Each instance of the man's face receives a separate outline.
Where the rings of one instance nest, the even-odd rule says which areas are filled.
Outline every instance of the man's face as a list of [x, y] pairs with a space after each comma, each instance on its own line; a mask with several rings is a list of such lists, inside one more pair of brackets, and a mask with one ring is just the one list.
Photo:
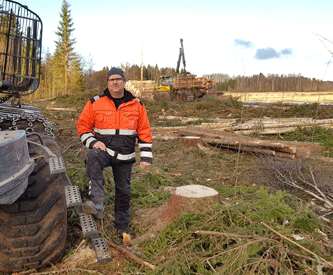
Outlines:
[[108, 89], [112, 97], [116, 98], [120, 98], [123, 97], [124, 93], [125, 82], [121, 76], [117, 74], [113, 75], [111, 75], [108, 79]]

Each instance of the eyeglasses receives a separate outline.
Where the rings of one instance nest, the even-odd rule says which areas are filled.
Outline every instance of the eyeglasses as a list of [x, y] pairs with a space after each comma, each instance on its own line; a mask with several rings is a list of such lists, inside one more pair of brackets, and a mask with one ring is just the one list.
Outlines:
[[115, 78], [113, 79], [108, 79], [109, 82], [114, 82], [121, 83], [123, 79], [121, 78]]

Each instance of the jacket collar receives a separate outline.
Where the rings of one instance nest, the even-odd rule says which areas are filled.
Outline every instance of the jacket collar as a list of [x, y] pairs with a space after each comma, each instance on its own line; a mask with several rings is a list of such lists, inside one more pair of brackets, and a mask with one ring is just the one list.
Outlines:
[[[125, 103], [130, 101], [134, 99], [135, 99], [135, 98], [132, 93], [128, 91], [125, 88], [124, 91], [124, 95], [123, 99], [124, 99], [123, 103]], [[113, 99], [111, 95], [110, 94], [109, 90], [106, 88], [104, 91], [104, 93], [108, 98], [112, 100]]]

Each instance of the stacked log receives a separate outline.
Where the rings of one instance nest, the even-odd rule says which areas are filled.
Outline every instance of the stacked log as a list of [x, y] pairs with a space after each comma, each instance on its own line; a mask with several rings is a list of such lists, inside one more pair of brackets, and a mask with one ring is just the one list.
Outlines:
[[127, 81], [125, 85], [125, 89], [129, 91], [135, 96], [140, 96], [140, 90], [133, 85], [131, 81]]
[[146, 99], [153, 100], [153, 92], [156, 90], [153, 88], [143, 88], [142, 92], [141, 93], [141, 98]]
[[186, 75], [188, 76], [178, 77], [173, 79], [173, 84], [174, 88], [179, 89], [195, 88], [202, 89], [210, 89], [215, 83], [214, 79], [209, 79], [206, 77], [196, 77], [196, 75]]
[[211, 88], [216, 84], [216, 80], [214, 79], [207, 79], [207, 84], [209, 88]]
[[125, 88], [132, 93], [137, 97], [143, 98], [146, 99], [152, 99], [153, 97], [152, 95], [157, 85], [155, 81], [148, 80], [146, 81], [132, 80], [128, 80], [126, 83]]
[[297, 158], [307, 158], [314, 152], [323, 150], [322, 148], [318, 143], [303, 142], [281, 141], [263, 140], [226, 132], [222, 131], [192, 126], [189, 126], [179, 131], [180, 136], [193, 136], [200, 137], [203, 143], [206, 143], [230, 149], [249, 152], [269, 155], [279, 157], [283, 157], [292, 159]]

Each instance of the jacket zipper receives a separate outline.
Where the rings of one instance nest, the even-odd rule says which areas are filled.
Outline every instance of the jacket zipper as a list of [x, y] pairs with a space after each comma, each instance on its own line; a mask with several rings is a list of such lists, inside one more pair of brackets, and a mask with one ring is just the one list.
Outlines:
[[116, 110], [117, 123], [117, 127], [115, 135], [115, 159], [117, 159], [118, 154], [120, 150], [120, 138], [119, 134], [120, 122], [120, 108], [121, 110], [122, 106], [126, 106], [134, 103], [130, 103], [131, 101], [120, 104], [119, 106]]

